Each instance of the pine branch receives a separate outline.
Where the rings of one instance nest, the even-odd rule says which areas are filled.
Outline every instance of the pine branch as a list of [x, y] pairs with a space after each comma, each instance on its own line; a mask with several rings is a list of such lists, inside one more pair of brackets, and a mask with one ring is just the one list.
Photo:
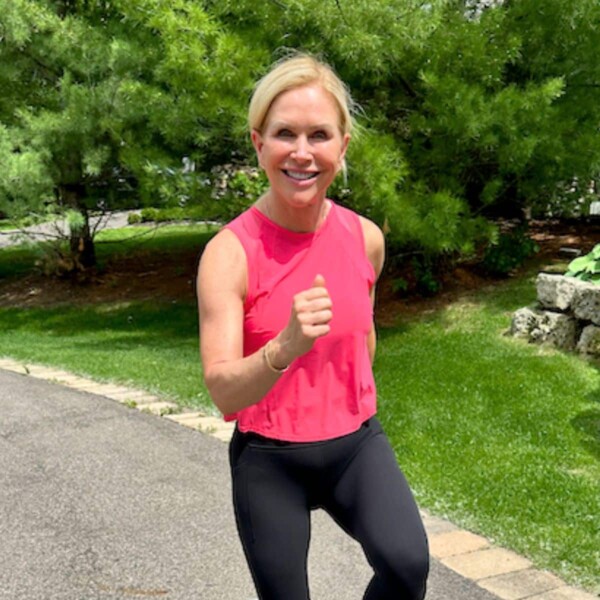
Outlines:
[[414, 99], [415, 99], [421, 96], [420, 95], [410, 84], [403, 76], [398, 74], [398, 78], [403, 87], [409, 96]]
[[600, 88], [600, 83], [584, 83], [580, 84], [574, 83], [567, 83], [567, 88]]
[[46, 77], [47, 80], [54, 83], [60, 79], [62, 75], [62, 71], [54, 68], [48, 65], [43, 62], [36, 56], [28, 50], [24, 50], [20, 52], [32, 61], [39, 67], [48, 73], [50, 73], [54, 78]]
[[335, 0], [335, 3], [339, 12], [343, 22], [348, 26], [349, 26], [349, 22], [347, 20], [343, 11], [341, 7], [340, 0]]
[[284, 10], [286, 10], [287, 11], [289, 7], [283, 3], [278, 0], [271, 0], [271, 2], [275, 4]]

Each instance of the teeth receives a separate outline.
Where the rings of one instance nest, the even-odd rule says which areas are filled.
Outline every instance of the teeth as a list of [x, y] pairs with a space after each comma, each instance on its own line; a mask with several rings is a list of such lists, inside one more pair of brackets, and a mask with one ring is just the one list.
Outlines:
[[300, 180], [307, 180], [316, 177], [317, 173], [312, 172], [300, 172], [290, 171], [288, 170], [284, 172], [289, 176], [295, 179]]

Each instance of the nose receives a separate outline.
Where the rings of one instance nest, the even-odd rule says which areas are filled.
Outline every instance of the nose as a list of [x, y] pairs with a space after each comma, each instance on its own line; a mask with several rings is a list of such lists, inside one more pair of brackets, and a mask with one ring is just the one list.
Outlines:
[[311, 160], [310, 146], [306, 135], [299, 135], [296, 139], [294, 147], [292, 151], [292, 158], [303, 161]]

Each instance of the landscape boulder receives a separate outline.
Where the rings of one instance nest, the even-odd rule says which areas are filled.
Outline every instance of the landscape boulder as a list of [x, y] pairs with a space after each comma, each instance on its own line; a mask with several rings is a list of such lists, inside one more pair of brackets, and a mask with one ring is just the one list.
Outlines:
[[542, 307], [565, 311], [569, 308], [577, 290], [582, 284], [582, 282], [571, 277], [566, 277], [561, 275], [540, 273], [537, 278], [536, 283], [537, 295], [538, 301]]
[[522, 308], [514, 312], [510, 332], [514, 336], [524, 338], [537, 343], [549, 343], [562, 349], [575, 350], [583, 354], [596, 357], [600, 356], [600, 286], [567, 276], [540, 273], [536, 281], [538, 306]]
[[584, 328], [577, 344], [577, 350], [583, 354], [595, 356], [600, 356], [600, 327], [593, 325], [589, 325]]
[[538, 315], [537, 322], [530, 333], [530, 340], [536, 342], [548, 342], [562, 349], [572, 350], [576, 347], [578, 335], [578, 324], [576, 319], [566, 314], [545, 311]]
[[593, 284], [586, 284], [577, 288], [571, 301], [573, 314], [579, 319], [583, 321], [589, 321], [600, 326], [600, 286]]
[[521, 308], [514, 313], [511, 325], [511, 329], [510, 333], [514, 336], [528, 339], [532, 331], [537, 328], [539, 320], [539, 314], [529, 308]]

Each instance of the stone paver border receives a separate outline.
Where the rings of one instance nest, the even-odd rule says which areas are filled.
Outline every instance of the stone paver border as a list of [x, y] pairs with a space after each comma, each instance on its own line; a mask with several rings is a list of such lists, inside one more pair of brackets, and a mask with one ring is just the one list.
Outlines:
[[[596, 600], [600, 597], [569, 586], [553, 574], [533, 569], [530, 561], [508, 550], [496, 547], [485, 538], [460, 529], [449, 521], [430, 515], [423, 510], [423, 517], [429, 540], [431, 555], [452, 570], [469, 579], [502, 600]], [[133, 408], [163, 417], [181, 425], [210, 435], [224, 442], [228, 442], [233, 434], [234, 423], [225, 423], [222, 419], [195, 411], [182, 411], [178, 405], [164, 400], [143, 390], [135, 389], [120, 385], [97, 382], [57, 368], [26, 363], [9, 358], [0, 358], [0, 369], [55, 382], [77, 390], [104, 396]]]

